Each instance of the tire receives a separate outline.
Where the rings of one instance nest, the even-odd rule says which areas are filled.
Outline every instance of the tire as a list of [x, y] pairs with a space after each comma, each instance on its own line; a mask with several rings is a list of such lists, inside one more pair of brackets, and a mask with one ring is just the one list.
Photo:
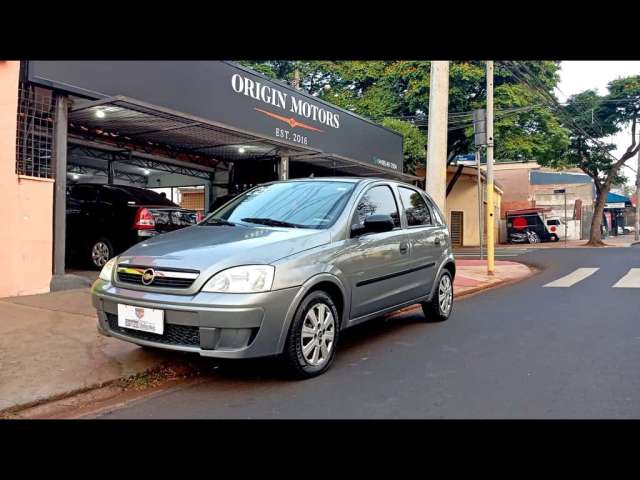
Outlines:
[[100, 237], [89, 244], [87, 252], [87, 259], [90, 265], [95, 269], [101, 269], [107, 261], [113, 257], [114, 251], [112, 243], [106, 237]]
[[430, 301], [421, 304], [426, 321], [441, 322], [447, 320], [451, 313], [453, 306], [453, 283], [450, 272], [445, 269], [441, 273], [437, 281], [433, 297]]
[[540, 239], [537, 233], [535, 232], [530, 232], [528, 235], [528, 241], [531, 245], [532, 244], [540, 243]]
[[[320, 290], [312, 292], [305, 297], [299, 306], [293, 319], [286, 341], [283, 356], [287, 368], [294, 377], [300, 379], [312, 378], [321, 374], [329, 369], [334, 360], [339, 335], [340, 321], [337, 309], [332, 299], [326, 292]], [[320, 324], [314, 321], [323, 314], [324, 323]], [[321, 349], [320, 344], [324, 344], [325, 348]]]

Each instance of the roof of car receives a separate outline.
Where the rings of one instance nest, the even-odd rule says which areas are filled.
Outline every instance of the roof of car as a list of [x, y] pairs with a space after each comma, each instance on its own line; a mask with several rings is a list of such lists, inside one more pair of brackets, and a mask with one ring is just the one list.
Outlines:
[[405, 184], [405, 182], [379, 177], [372, 177], [341, 176], [337, 177], [310, 177], [290, 179], [286, 180], [282, 180], [282, 182], [291, 182], [314, 181], [325, 181], [353, 183], [373, 182], [380, 181], [390, 182], [394, 183]]

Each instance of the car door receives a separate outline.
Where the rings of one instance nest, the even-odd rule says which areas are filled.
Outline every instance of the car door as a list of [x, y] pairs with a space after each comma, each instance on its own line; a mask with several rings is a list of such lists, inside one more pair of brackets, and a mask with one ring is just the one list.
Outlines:
[[406, 281], [412, 288], [413, 299], [426, 295], [430, 292], [434, 282], [438, 261], [442, 252], [442, 244], [445, 239], [443, 233], [443, 227], [436, 222], [432, 207], [428, 205], [426, 197], [417, 189], [398, 185], [398, 191], [407, 227], [407, 233], [410, 245], [411, 253], [410, 257], [411, 261], [410, 271], [406, 276]]
[[[398, 205], [391, 186], [387, 184], [376, 184], [361, 194], [351, 218], [352, 236], [347, 242], [342, 254], [341, 268], [349, 281], [351, 289], [351, 318], [362, 317], [396, 305], [411, 298], [407, 291], [405, 273], [410, 263], [410, 251], [406, 231], [402, 229]], [[374, 214], [386, 214], [392, 217], [395, 226], [393, 230], [385, 232], [359, 234], [358, 231], [362, 229], [366, 217]]]

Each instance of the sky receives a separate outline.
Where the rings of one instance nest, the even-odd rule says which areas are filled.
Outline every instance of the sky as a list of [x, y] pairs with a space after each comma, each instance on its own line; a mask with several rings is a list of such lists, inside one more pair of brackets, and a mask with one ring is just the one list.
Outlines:
[[[565, 101], [568, 96], [590, 89], [595, 89], [601, 95], [605, 95], [607, 91], [607, 83], [618, 78], [633, 75], [640, 75], [640, 61], [561, 61], [560, 82], [556, 91], [556, 95], [560, 101]], [[614, 155], [619, 158], [630, 144], [630, 129], [607, 140], [617, 145]], [[635, 179], [630, 179], [634, 174], [630, 169], [624, 169], [629, 183], [634, 183]], [[632, 159], [626, 163], [635, 169], [636, 161]]]

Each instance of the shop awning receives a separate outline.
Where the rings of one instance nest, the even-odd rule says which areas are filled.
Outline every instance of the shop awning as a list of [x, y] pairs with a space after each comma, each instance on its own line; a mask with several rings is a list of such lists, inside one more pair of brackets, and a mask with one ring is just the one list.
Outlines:
[[87, 131], [119, 144], [136, 144], [151, 147], [156, 147], [179, 154], [213, 159], [224, 162], [239, 162], [243, 160], [287, 156], [293, 161], [303, 161], [330, 168], [357, 176], [378, 176], [412, 182], [420, 178], [380, 168], [373, 164], [322, 152], [316, 149], [294, 145], [288, 142], [282, 142], [230, 127], [214, 121], [193, 116], [124, 96], [116, 96], [93, 101], [79, 101], [70, 109], [69, 118], [71, 130], [75, 132]]
[[606, 205], [605, 203], [605, 208], [610, 209], [614, 209], [619, 208], [623, 209], [627, 207], [632, 205], [631, 199], [628, 197], [610, 192], [609, 192], [607, 196]]
[[171, 151], [212, 157], [227, 162], [275, 155], [283, 150], [293, 153], [305, 151], [301, 148], [296, 148], [233, 129], [228, 128], [209, 120], [197, 119], [189, 115], [122, 96], [117, 96], [90, 102], [79, 103], [72, 108], [69, 115], [69, 122], [74, 129], [89, 129], [121, 142], [133, 142], [139, 144], [155, 145]]

